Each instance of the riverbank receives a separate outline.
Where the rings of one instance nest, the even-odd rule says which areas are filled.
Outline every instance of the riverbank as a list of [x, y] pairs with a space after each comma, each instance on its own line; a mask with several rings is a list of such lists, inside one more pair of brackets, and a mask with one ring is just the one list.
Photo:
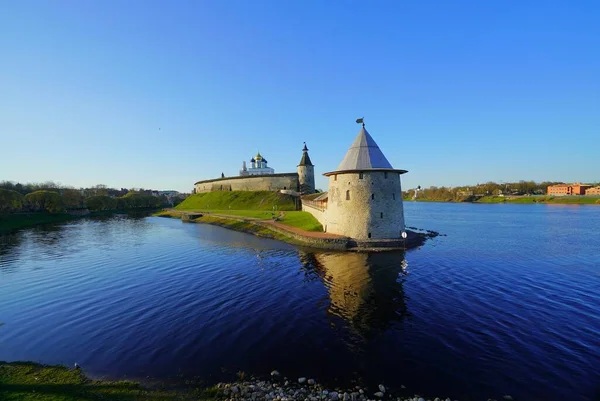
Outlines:
[[4, 214], [0, 215], [0, 234], [9, 232], [20, 229], [27, 228], [39, 225], [54, 223], [60, 223], [79, 218], [82, 216], [66, 214], [68, 213], [60, 214], [54, 214], [38, 212], [36, 213], [26, 213]]
[[[245, 379], [243, 372], [239, 373], [240, 380], [208, 387], [188, 382], [168, 385], [156, 384], [148, 388], [137, 382], [125, 381], [91, 380], [78, 366], [72, 369], [62, 366], [51, 366], [28, 362], [0, 362], [0, 399], [12, 401], [51, 401], [98, 400], [117, 401], [152, 400], [161, 401], [186, 400], [292, 401], [296, 400], [323, 401], [371, 401], [385, 399], [400, 401], [426, 401], [420, 395], [411, 393], [405, 386], [393, 391], [380, 384], [375, 390], [357, 386], [347, 389], [340, 388], [328, 389], [313, 379], [304, 377], [293, 379], [284, 378], [278, 371], [271, 372], [271, 377], [267, 380], [251, 378]], [[451, 398], [428, 398], [435, 401], [449, 401]], [[508, 401], [513, 397], [504, 396]]]
[[188, 212], [172, 209], [168, 209], [154, 214], [159, 217], [177, 218], [187, 222], [211, 224], [234, 230], [251, 234], [261, 237], [279, 240], [291, 244], [324, 249], [350, 251], [367, 251], [372, 252], [410, 249], [423, 245], [427, 239], [435, 237], [439, 233], [428, 231], [415, 231], [407, 230], [408, 237], [404, 240], [374, 240], [360, 241], [338, 235], [320, 232], [304, 230], [300, 227], [285, 223], [295, 219], [286, 219], [286, 213], [306, 213], [304, 212], [280, 212], [277, 219], [267, 220], [254, 217], [245, 217], [244, 211], [233, 211], [230, 215], [195, 212]]
[[0, 362], [0, 399], [10, 401], [53, 401], [88, 400], [127, 401], [152, 399], [168, 401], [173, 400], [218, 400], [216, 388], [189, 387], [184, 390], [175, 390], [164, 388], [147, 388], [136, 382], [128, 381], [116, 381], [94, 380], [88, 378], [80, 368], [70, 369], [63, 366], [51, 366], [28, 362]]
[[565, 204], [572, 205], [576, 204], [583, 205], [600, 205], [600, 197], [590, 196], [546, 196], [542, 195], [540, 196], [472, 196], [464, 198], [452, 200], [442, 199], [430, 199], [426, 198], [408, 199], [404, 199], [404, 201], [415, 202], [431, 202], [454, 203], [474, 203], [497, 204], [501, 203], [518, 204]]
[[148, 209], [114, 210], [98, 211], [83, 213], [74, 212], [70, 213], [51, 213], [43, 212], [21, 213], [0, 214], [0, 234], [6, 234], [18, 230], [46, 224], [62, 223], [82, 218], [89, 217], [109, 216], [119, 214], [135, 214], [139, 213], [148, 214], [156, 211], [158, 208], [152, 208]]

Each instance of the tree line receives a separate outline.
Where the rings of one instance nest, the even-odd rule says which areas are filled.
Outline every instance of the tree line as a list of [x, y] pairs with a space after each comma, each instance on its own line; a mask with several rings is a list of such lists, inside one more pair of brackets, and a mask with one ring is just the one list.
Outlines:
[[[523, 195], [543, 195], [547, 193], [547, 187], [552, 185], [563, 184], [562, 182], [542, 181], [544, 182], [527, 181], [521, 180], [521, 181], [509, 183], [497, 183], [492, 181], [472, 186], [448, 187], [441, 187], [433, 186], [426, 188], [417, 187], [403, 192], [403, 199], [413, 199], [416, 192], [416, 198], [420, 199], [436, 201], [463, 201], [475, 196]], [[600, 185], [595, 182], [594, 186]]]
[[36, 212], [63, 213], [69, 210], [87, 209], [91, 211], [122, 210], [128, 210], [146, 208], [158, 208], [172, 205], [168, 198], [164, 196], [153, 196], [151, 190], [138, 189], [134, 190], [108, 188], [104, 185], [99, 185], [89, 188], [76, 189], [72, 187], [62, 186], [52, 182], [22, 184], [3, 180], [0, 184], [0, 213]]

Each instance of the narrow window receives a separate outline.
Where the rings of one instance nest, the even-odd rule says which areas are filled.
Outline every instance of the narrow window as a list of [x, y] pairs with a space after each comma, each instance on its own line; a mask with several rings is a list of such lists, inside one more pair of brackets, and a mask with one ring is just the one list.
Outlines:
[[361, 171], [359, 174], [359, 179], [363, 179], [363, 174]]
[[384, 178], [387, 179], [388, 177], [388, 172], [384, 172]]
[[374, 194], [372, 194], [371, 197], [372, 200], [374, 200]]
[[383, 212], [380, 213], [380, 218], [383, 219]]
[[346, 200], [350, 200], [350, 192], [348, 189], [346, 192]]
[[393, 200], [395, 200], [395, 193], [393, 193], [392, 196], [393, 196]]
[[368, 238], [371, 238], [371, 233], [368, 233]]
[[334, 181], [337, 181], [337, 174], [335, 174], [334, 177]]

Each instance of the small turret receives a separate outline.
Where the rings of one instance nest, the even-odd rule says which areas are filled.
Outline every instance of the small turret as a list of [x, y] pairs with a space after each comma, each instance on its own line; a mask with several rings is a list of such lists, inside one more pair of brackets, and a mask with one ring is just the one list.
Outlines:
[[308, 154], [308, 149], [306, 144], [304, 141], [303, 154], [300, 162], [297, 168], [299, 177], [300, 193], [315, 193], [314, 165], [312, 163]]

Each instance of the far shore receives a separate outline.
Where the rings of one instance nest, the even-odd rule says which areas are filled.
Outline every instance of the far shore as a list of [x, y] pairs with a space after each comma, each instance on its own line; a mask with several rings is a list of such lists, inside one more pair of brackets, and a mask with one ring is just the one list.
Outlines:
[[525, 195], [521, 196], [514, 195], [502, 196], [481, 196], [474, 195], [457, 199], [435, 199], [417, 196], [417, 199], [409, 198], [404, 198], [403, 201], [408, 202], [429, 202], [452, 203], [494, 204], [551, 204], [574, 205], [600, 205], [600, 197], [583, 195], [579, 196], [557, 196], [539, 195], [529, 196]]
[[85, 209], [85, 212], [81, 210], [77, 210], [69, 213], [28, 212], [24, 212], [4, 214], [0, 214], [0, 234], [4, 234], [23, 229], [48, 224], [62, 223], [79, 219], [85, 217], [91, 217], [108, 216], [118, 214], [150, 213], [159, 209], [155, 208], [141, 208], [139, 209], [117, 210], [91, 211]]

